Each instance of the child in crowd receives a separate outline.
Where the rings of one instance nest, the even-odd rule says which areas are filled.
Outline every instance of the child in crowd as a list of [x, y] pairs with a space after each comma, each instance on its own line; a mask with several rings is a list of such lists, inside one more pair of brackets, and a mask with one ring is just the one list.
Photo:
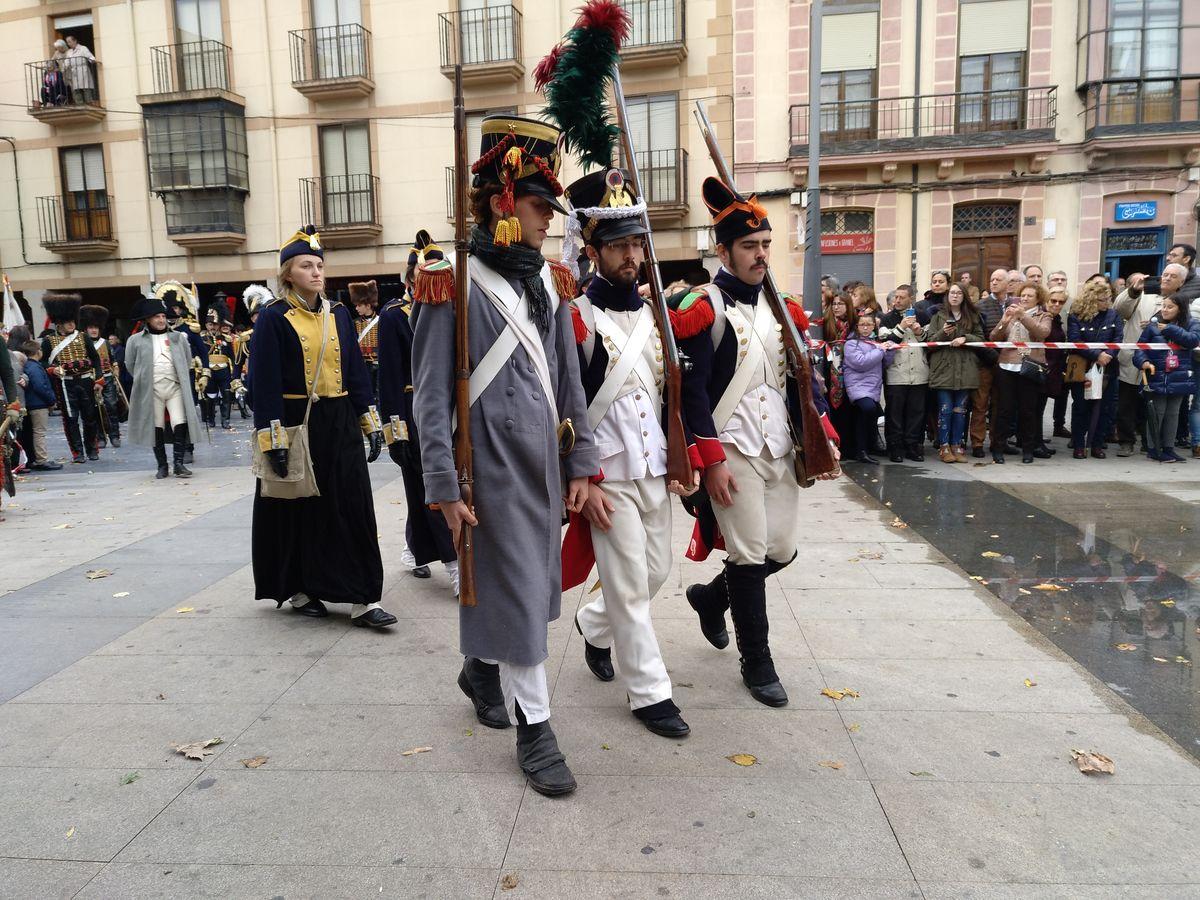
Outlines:
[[30, 468], [39, 471], [50, 471], [62, 469], [62, 465], [50, 459], [47, 452], [46, 435], [50, 410], [56, 402], [56, 396], [50, 380], [41, 363], [41, 345], [36, 341], [29, 341], [22, 346], [21, 350], [27, 358], [23, 371], [29, 383], [25, 386], [26, 406], [32, 425], [32, 447], [26, 449], [30, 457]]
[[870, 452], [886, 452], [879, 444], [877, 422], [882, 413], [880, 402], [883, 386], [883, 368], [892, 361], [896, 344], [890, 341], [881, 345], [874, 342], [876, 320], [874, 314], [864, 311], [858, 317], [855, 329], [848, 337], [844, 346], [843, 367], [847, 396], [852, 405], [857, 447], [856, 460], [869, 464], [878, 464]]
[[1193, 392], [1193, 364], [1191, 351], [1200, 345], [1200, 323], [1191, 322], [1187, 302], [1172, 296], [1163, 297], [1161, 310], [1152, 317], [1139, 338], [1138, 343], [1175, 344], [1186, 349], [1135, 350], [1133, 356], [1134, 367], [1142, 373], [1147, 393], [1147, 420], [1146, 424], [1147, 456], [1152, 460], [1168, 463], [1175, 463], [1184, 461], [1174, 450], [1179, 413], [1183, 397]]

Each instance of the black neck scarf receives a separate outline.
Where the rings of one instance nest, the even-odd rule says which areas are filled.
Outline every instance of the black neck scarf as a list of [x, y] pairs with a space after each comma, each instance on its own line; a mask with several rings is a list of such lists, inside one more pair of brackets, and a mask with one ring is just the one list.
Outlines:
[[714, 283], [729, 295], [736, 301], [751, 305], [756, 305], [761, 289], [761, 284], [755, 285], [747, 284], [722, 267], [714, 278]]
[[644, 303], [638, 291], [638, 286], [636, 280], [627, 287], [623, 287], [612, 282], [597, 273], [588, 284], [587, 295], [589, 300], [596, 306], [602, 309], [626, 312], [634, 312], [640, 310]]
[[530, 319], [538, 328], [543, 335], [549, 332], [550, 301], [540, 274], [546, 261], [539, 251], [521, 243], [515, 243], [505, 247], [499, 247], [494, 244], [492, 234], [480, 225], [475, 225], [471, 232], [469, 252], [503, 277], [521, 281], [527, 296]]

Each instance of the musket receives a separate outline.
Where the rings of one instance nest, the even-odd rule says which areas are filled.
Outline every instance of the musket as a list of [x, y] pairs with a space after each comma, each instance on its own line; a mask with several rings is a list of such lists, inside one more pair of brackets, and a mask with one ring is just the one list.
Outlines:
[[[794, 379], [801, 415], [801, 423], [791, 422], [793, 436], [800, 438], [796, 456], [797, 480], [801, 486], [809, 486], [817, 477], [839, 473], [840, 466], [825, 435], [812, 395], [812, 376], [808, 337], [801, 335], [787, 308], [786, 302], [780, 294], [768, 266], [763, 284], [763, 293], [782, 331], [790, 378]], [[696, 100], [695, 115], [719, 178], [730, 187], [734, 186], [732, 176], [709, 120], [703, 100]]]
[[[473, 453], [470, 434], [470, 361], [468, 335], [468, 298], [469, 294], [468, 235], [466, 220], [467, 184], [466, 112], [463, 92], [461, 63], [456, 63], [454, 83], [454, 125], [455, 159], [454, 177], [455, 245], [455, 402], [457, 425], [454, 440], [454, 457], [461, 499], [468, 509], [473, 509]], [[464, 522], [461, 527], [456, 548], [459, 565], [459, 603], [465, 607], [473, 607], [477, 604], [472, 528]]]
[[[664, 353], [664, 383], [666, 399], [667, 474], [668, 482], [676, 481], [686, 489], [693, 485], [694, 473], [688, 453], [688, 442], [682, 418], [681, 393], [682, 365], [681, 356], [671, 327], [669, 310], [663, 293], [661, 275], [654, 247], [652, 233], [647, 211], [642, 216], [645, 231], [645, 266], [651, 297], [651, 306], [660, 335]], [[612, 75], [615, 101], [620, 129], [622, 149], [636, 196], [644, 202], [646, 196], [643, 191], [630, 129], [628, 125], [628, 115], [619, 66], [614, 66]]]

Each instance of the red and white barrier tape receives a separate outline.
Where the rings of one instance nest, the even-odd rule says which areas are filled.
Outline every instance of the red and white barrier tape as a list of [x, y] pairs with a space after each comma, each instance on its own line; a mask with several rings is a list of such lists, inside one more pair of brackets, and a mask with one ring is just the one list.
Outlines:
[[[968, 342], [957, 346], [971, 348], [1016, 349], [1108, 350], [1183, 350], [1188, 349], [1175, 344], [1128, 342], [1113, 343], [1095, 342], [1010, 342], [984, 341], [982, 342]], [[952, 342], [907, 342], [894, 344], [896, 349], [950, 347]], [[845, 340], [829, 342], [821, 340], [813, 340], [810, 345], [814, 348], [823, 348], [832, 345], [845, 345]], [[866, 341], [876, 346], [884, 346], [884, 342]]]

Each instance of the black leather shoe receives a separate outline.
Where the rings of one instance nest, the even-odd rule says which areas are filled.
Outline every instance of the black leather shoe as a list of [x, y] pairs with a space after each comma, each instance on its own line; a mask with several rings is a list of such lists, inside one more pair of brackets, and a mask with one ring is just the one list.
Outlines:
[[380, 628], [390, 626], [396, 624], [398, 620], [394, 615], [380, 608], [374, 608], [359, 616], [352, 617], [351, 621], [354, 626], [361, 627]]
[[749, 690], [752, 697], [757, 701], [770, 707], [779, 708], [787, 705], [788, 697], [780, 682], [776, 681], [761, 685], [751, 685], [743, 675], [743, 682]]
[[304, 616], [316, 618], [321, 618], [328, 617], [329, 613], [327, 609], [319, 599], [308, 599], [308, 602], [301, 606], [292, 606], [293, 610], [297, 613]]
[[906, 452], [905, 457], [909, 460], [915, 462], [924, 462], [925, 458], [923, 452], [916, 450], [911, 450]]
[[1065, 426], [1059, 425], [1054, 427], [1053, 432], [1053, 437], [1064, 438], [1070, 438], [1073, 434]]
[[111, 446], [115, 448], [121, 448], [121, 439], [119, 436], [115, 436], [110, 439]]
[[723, 613], [718, 624], [713, 616], [711, 622], [700, 608], [700, 593], [708, 587], [703, 584], [693, 584], [686, 589], [685, 594], [689, 604], [699, 616], [702, 633], [707, 640], [717, 649], [725, 649], [729, 644], [729, 637]]
[[1092, 448], [1091, 452], [1092, 458], [1102, 459], [1106, 459], [1107, 455], [1105, 449], [1101, 448]]
[[1023, 454], [1032, 456], [1036, 459], [1050, 459], [1053, 454], [1051, 452], [1047, 452], [1046, 448], [1037, 448], [1030, 454]]
[[992, 452], [993, 462], [996, 464], [1006, 464], [1005, 456], [1003, 451], [993, 450]]
[[[610, 682], [614, 680], [615, 674], [611, 659], [611, 650], [593, 646], [584, 638], [584, 647], [585, 663], [594, 676], [604, 682]], [[583, 633], [576, 614], [575, 625], [577, 631], [583, 638]]]
[[1006, 442], [1003, 448], [1003, 452], [1007, 455], [1022, 455], [1022, 450], [1014, 444], [1010, 442]]
[[425, 565], [415, 566], [411, 571], [411, 573], [414, 577], [422, 579], [427, 579], [431, 577], [431, 571], [429, 566]]
[[973, 448], [972, 452], [972, 456], [978, 459], [982, 459], [986, 457], [986, 453], [983, 446]]
[[512, 725], [507, 713], [499, 681], [498, 666], [486, 664], [469, 657], [464, 663], [457, 681], [458, 686], [473, 704], [477, 720], [484, 726], [496, 729], [506, 729]]
[[855, 457], [855, 461], [865, 464], [874, 465], [878, 465], [878, 461], [867, 453], [866, 451], [860, 451]]
[[894, 452], [889, 454], [889, 460], [893, 463], [902, 463], [904, 460], [904, 455], [899, 452]]
[[89, 449], [87, 452], [87, 459], [90, 461], [97, 461], [99, 458], [99, 453], [93, 449]]
[[531, 788], [546, 796], [562, 796], [573, 792], [578, 786], [558, 746], [557, 741], [548, 721], [532, 724], [518, 724], [517, 751], [519, 766], [526, 776]]
[[641, 720], [647, 729], [654, 734], [670, 738], [684, 738], [690, 733], [690, 728], [678, 713], [668, 716], [650, 719]]
[[1034, 462], [1035, 456], [1033, 453], [1022, 453], [1022, 464], [1031, 464]]

